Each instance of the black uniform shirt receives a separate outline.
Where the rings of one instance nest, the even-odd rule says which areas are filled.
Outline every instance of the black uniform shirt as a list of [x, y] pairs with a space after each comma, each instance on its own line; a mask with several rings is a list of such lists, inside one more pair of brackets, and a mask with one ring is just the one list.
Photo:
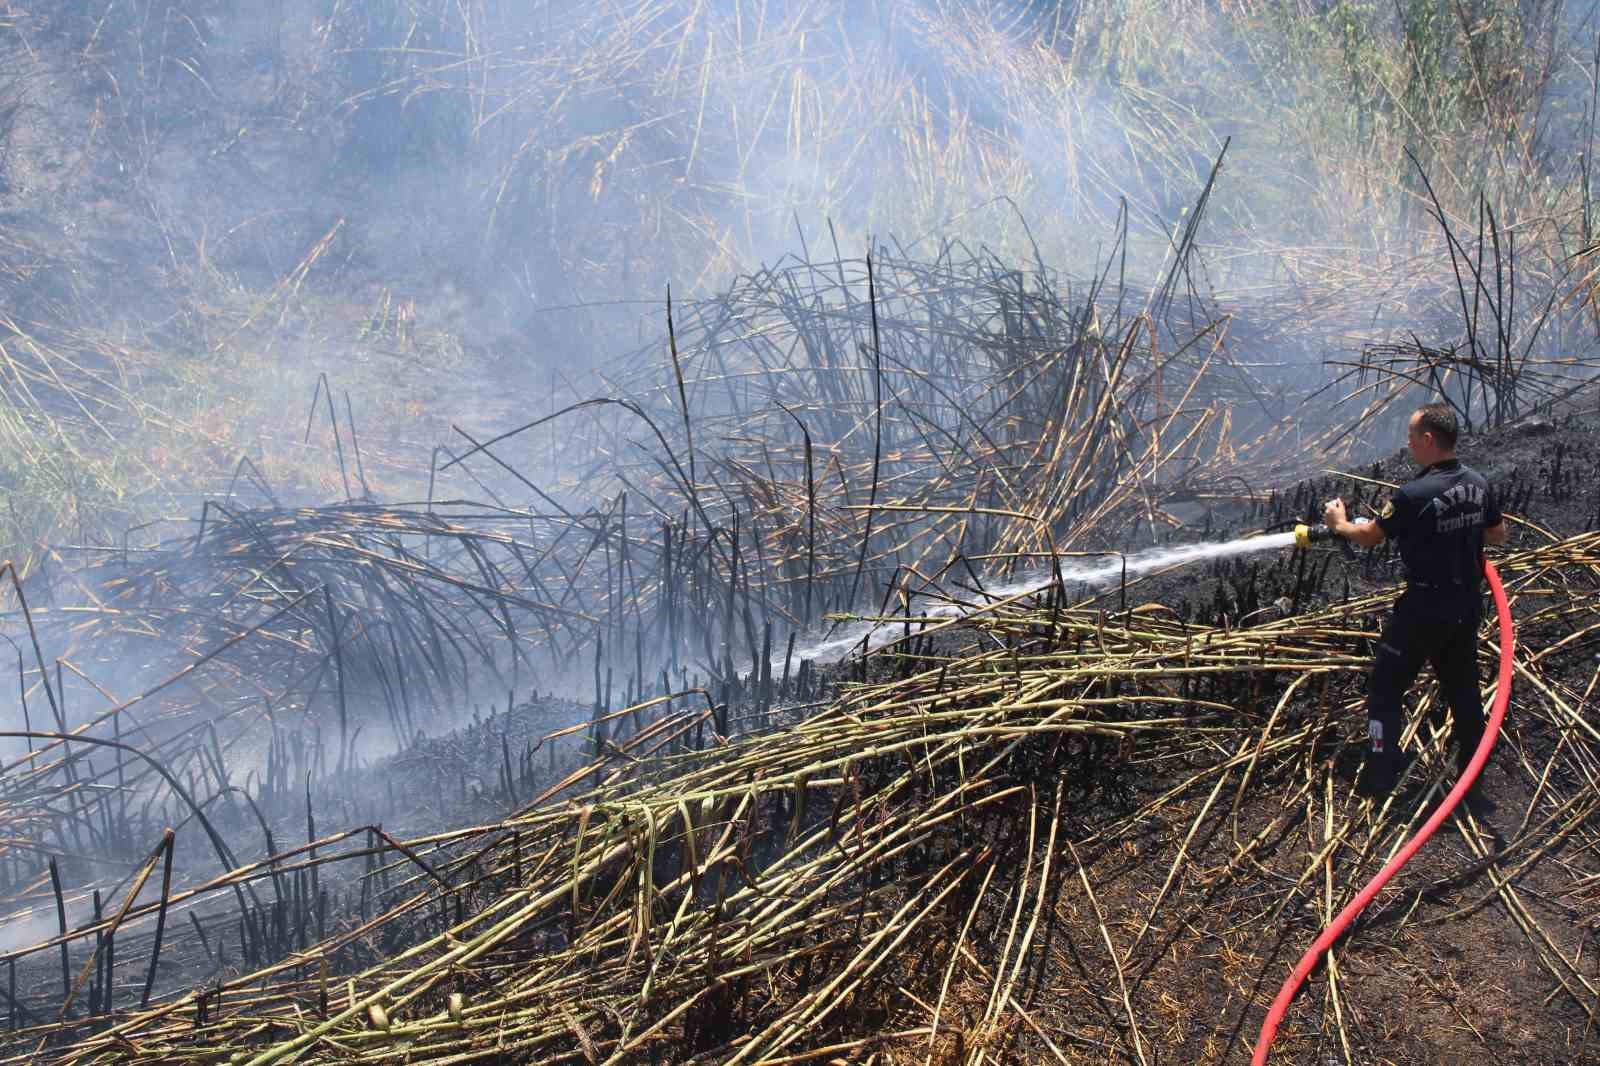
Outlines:
[[1482, 475], [1452, 458], [1425, 467], [1415, 478], [1396, 489], [1377, 521], [1387, 538], [1397, 541], [1409, 586], [1448, 594], [1452, 592], [1475, 595], [1481, 593], [1483, 531], [1500, 523], [1503, 517], [1490, 486]]

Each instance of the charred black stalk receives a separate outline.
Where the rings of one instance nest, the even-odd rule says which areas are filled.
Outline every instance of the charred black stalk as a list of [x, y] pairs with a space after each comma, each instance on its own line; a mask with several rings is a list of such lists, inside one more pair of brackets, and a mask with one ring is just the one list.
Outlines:
[[866, 259], [869, 293], [869, 307], [873, 354], [874, 418], [874, 444], [870, 488], [862, 540], [847, 602], [854, 604], [859, 588], [860, 580], [872, 532], [881, 463], [882, 443], [882, 363], [875, 284], [870, 252]]
[[165, 830], [162, 848], [164, 852], [162, 887], [150, 960], [140, 1001], [141, 1010], [147, 1006], [153, 988], [162, 945], [170, 894], [175, 835], [169, 827]]
[[62, 979], [63, 1003], [70, 996], [71, 990], [70, 968], [68, 946], [65, 939], [67, 935], [67, 920], [61, 881], [55, 856], [50, 856], [48, 862], [49, 870], [58, 919], [59, 934], [63, 939], [60, 948]]

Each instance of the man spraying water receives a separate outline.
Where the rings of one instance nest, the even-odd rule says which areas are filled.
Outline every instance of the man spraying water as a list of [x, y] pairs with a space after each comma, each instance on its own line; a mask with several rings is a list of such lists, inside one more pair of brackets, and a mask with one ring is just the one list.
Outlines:
[[1368, 549], [1391, 539], [1398, 542], [1407, 584], [1382, 632], [1368, 688], [1369, 752], [1356, 790], [1374, 799], [1391, 793], [1407, 765], [1398, 746], [1402, 727], [1402, 700], [1425, 660], [1430, 661], [1452, 715], [1458, 767], [1465, 767], [1476, 749], [1484, 728], [1477, 664], [1477, 632], [1482, 612], [1482, 545], [1502, 543], [1507, 536], [1499, 506], [1485, 478], [1455, 458], [1458, 426], [1454, 412], [1444, 403], [1429, 403], [1410, 416], [1407, 441], [1412, 458], [1422, 468], [1412, 480], [1397, 488], [1375, 521], [1350, 521], [1342, 498], [1327, 501], [1323, 518], [1329, 532]]

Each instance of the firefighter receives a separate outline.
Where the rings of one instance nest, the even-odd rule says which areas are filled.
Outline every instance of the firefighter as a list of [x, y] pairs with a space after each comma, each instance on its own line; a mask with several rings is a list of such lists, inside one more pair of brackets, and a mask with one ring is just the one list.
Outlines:
[[1485, 730], [1477, 663], [1477, 635], [1483, 611], [1482, 555], [1484, 544], [1503, 544], [1507, 534], [1497, 499], [1485, 478], [1455, 457], [1459, 422], [1446, 403], [1430, 403], [1417, 410], [1408, 421], [1408, 446], [1412, 458], [1421, 468], [1414, 478], [1397, 488], [1375, 521], [1350, 521], [1341, 498], [1327, 502], [1323, 518], [1329, 531], [1367, 549], [1389, 540], [1397, 541], [1407, 583], [1381, 633], [1368, 686], [1368, 753], [1356, 790], [1375, 799], [1391, 793], [1407, 765], [1399, 748], [1403, 699], [1425, 660], [1432, 665], [1444, 701], [1450, 708], [1458, 769], [1465, 770]]

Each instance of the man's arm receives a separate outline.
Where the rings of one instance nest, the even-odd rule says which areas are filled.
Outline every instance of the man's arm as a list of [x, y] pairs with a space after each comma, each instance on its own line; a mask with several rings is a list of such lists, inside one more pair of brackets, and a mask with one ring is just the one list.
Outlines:
[[1370, 548], [1380, 545], [1387, 539], [1383, 529], [1374, 521], [1351, 522], [1348, 518], [1343, 500], [1337, 498], [1328, 502], [1325, 507], [1324, 522], [1330, 532], [1347, 539], [1361, 547]]
[[1508, 532], [1498, 500], [1498, 495], [1491, 485], [1485, 495], [1485, 519], [1484, 540], [1486, 544], [1497, 545], [1505, 543]]

